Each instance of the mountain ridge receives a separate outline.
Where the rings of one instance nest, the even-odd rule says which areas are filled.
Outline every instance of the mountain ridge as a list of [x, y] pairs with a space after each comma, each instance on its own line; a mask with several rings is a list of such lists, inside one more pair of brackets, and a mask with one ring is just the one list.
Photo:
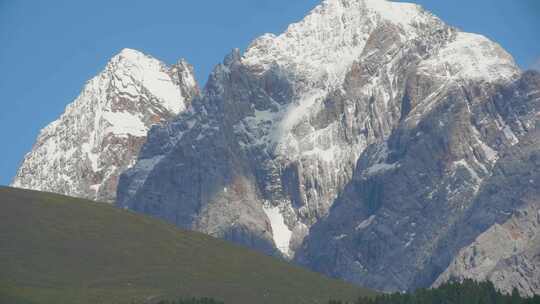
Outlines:
[[[348, 153], [352, 155], [345, 165], [336, 164], [342, 172], [330, 186], [340, 188], [350, 178], [352, 169], [359, 155], [371, 139], [360, 139], [350, 150], [341, 151], [342, 144], [322, 145], [312, 140], [302, 143], [291, 137], [292, 129], [301, 123], [308, 111], [319, 103], [329, 91], [339, 91], [334, 81], [343, 82], [344, 72], [327, 68], [335, 64], [342, 53], [363, 53], [362, 48], [385, 47], [377, 44], [377, 36], [396, 31], [395, 36], [388, 36], [404, 44], [391, 48], [389, 53], [376, 55], [364, 54], [374, 62], [386, 56], [399, 56], [400, 48], [410, 48], [413, 43], [408, 40], [422, 36], [414, 31], [424, 31], [426, 21], [434, 28], [429, 30], [435, 42], [421, 46], [437, 50], [439, 35], [450, 41], [459, 41], [454, 29], [446, 26], [437, 18], [414, 5], [381, 1], [325, 1], [310, 12], [304, 20], [292, 25], [281, 35], [264, 35], [254, 41], [242, 56], [237, 50], [226, 58], [223, 65], [218, 65], [207, 86], [210, 96], [215, 85], [216, 94], [220, 93], [219, 77], [223, 77], [233, 69], [240, 70], [244, 68], [256, 78], [263, 78], [263, 91], [256, 94], [267, 95], [267, 105], [256, 103], [254, 113], [240, 113], [247, 116], [242, 125], [236, 124], [231, 128], [237, 128], [239, 132], [247, 130], [247, 138], [242, 145], [253, 146], [259, 145], [266, 146], [267, 153], [283, 158], [284, 165], [268, 164], [270, 170], [283, 171], [282, 167], [307, 155], [330, 163], [341, 154]], [[492, 56], [501, 54], [502, 62], [477, 61], [476, 67], [488, 69], [493, 65], [509, 64], [509, 74], [496, 74], [495, 81], [504, 81], [517, 75], [518, 71], [509, 55], [491, 43], [486, 46], [485, 38], [471, 35], [465, 37], [472, 38]], [[381, 16], [381, 6], [394, 8], [395, 12], [402, 8], [411, 16], [407, 22], [398, 22], [397, 26], [387, 24], [387, 16]], [[323, 198], [315, 199], [317, 204], [324, 206], [317, 210], [305, 210], [323, 217], [337, 192], [331, 191]], [[311, 224], [312, 219], [303, 219], [293, 225], [299, 242]], [[389, 121], [372, 127], [378, 133], [374, 137], [387, 137], [394, 122]], [[428, 62], [420, 68], [446, 71], [446, 66], [456, 66], [456, 62], [439, 62], [440, 68]], [[395, 86], [378, 99], [398, 98]], [[410, 35], [398, 26], [409, 25], [414, 19], [417, 24]], [[349, 69], [348, 65], [353, 65], [354, 57], [346, 57], [345, 63], [339, 66]], [[364, 89], [368, 95], [372, 91], [377, 91], [375, 83]], [[333, 135], [322, 133], [316, 141], [325, 140]], [[316, 147], [304, 152], [299, 145], [311, 145]], [[294, 56], [305, 52], [317, 54], [312, 56]], [[468, 50], [468, 55], [473, 58], [479, 54]], [[462, 75], [466, 78], [477, 77], [474, 73]], [[294, 216], [289, 211], [285, 218]], [[271, 74], [267, 79], [261, 73]], [[268, 172], [268, 178], [277, 173]], [[371, 69], [377, 69], [381, 66], [374, 65]], [[352, 48], [352, 51], [337, 51]], [[413, 38], [402, 38], [406, 34]], [[321, 72], [311, 72], [318, 68]], [[336, 131], [328, 129], [327, 133]]]
[[[527, 212], [534, 214], [536, 198], [521, 195], [532, 186], [512, 171], [532, 176], [532, 185], [537, 185], [536, 144], [538, 124], [538, 73], [522, 72], [508, 53], [496, 43], [481, 35], [463, 32], [449, 25], [417, 5], [383, 0], [325, 0], [300, 21], [291, 25], [280, 35], [266, 34], [254, 40], [243, 54], [236, 48], [212, 72], [203, 91], [195, 96], [187, 109], [165, 124], [151, 128], [134, 164], [119, 176], [116, 206], [163, 219], [180, 227], [206, 233], [276, 256], [280, 256], [328, 275], [385, 291], [400, 291], [435, 285], [451, 278], [500, 278], [494, 282], [499, 289], [509, 291], [518, 284], [521, 292], [528, 295], [540, 291], [539, 279], [533, 273], [540, 265], [533, 255], [537, 241], [533, 236], [520, 238], [520, 255], [507, 254], [515, 241], [511, 237], [499, 248], [506, 254], [492, 255], [476, 251], [479, 247], [488, 249], [500, 226], [521, 228], [524, 234], [536, 234], [534, 217], [518, 215]], [[497, 209], [487, 204], [498, 187], [507, 202], [497, 200]], [[472, 262], [496, 259], [497, 266], [480, 268]], [[525, 161], [529, 167], [522, 168], [517, 160]], [[514, 212], [513, 223], [504, 224]], [[521, 279], [510, 280], [518, 272]]]

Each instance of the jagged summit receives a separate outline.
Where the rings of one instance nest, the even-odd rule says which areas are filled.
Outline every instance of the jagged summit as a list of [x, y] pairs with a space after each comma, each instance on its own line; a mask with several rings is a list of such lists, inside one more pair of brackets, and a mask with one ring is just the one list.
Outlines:
[[409, 26], [423, 18], [426, 14], [432, 16], [429, 12], [425, 11], [420, 5], [412, 3], [388, 1], [389, 0], [324, 0], [321, 5], [315, 11], [319, 9], [323, 10], [326, 9], [331, 10], [336, 8], [343, 9], [359, 7], [363, 8], [377, 14], [381, 18], [394, 23]]
[[157, 68], [158, 70], [162, 68], [166, 70], [168, 67], [163, 63], [159, 60], [155, 58], [140, 51], [134, 49], [128, 48], [124, 48], [117, 53], [108, 60], [107, 64], [105, 69], [110, 70], [127, 69], [135, 67], [135, 66], [140, 69], [147, 67]]
[[137, 60], [142, 57], [146, 57], [150, 59], [154, 59], [151, 56], [147, 55], [142, 52], [135, 49], [129, 48], [123, 48], [121, 51], [111, 58], [111, 61], [114, 61], [115, 59], [124, 58], [130, 59]]
[[184, 60], [170, 67], [152, 57], [132, 49], [124, 49], [111, 58], [102, 72], [87, 83], [79, 96], [66, 109], [62, 116], [42, 130], [31, 152], [26, 155], [12, 184], [17, 187], [54, 192], [79, 197], [111, 202], [115, 200], [118, 175], [125, 169], [133, 164], [151, 126], [168, 120], [185, 110], [199, 90], [194, 77], [192, 67]]
[[[180, 59], [177, 64], [170, 67], [153, 57], [136, 50], [125, 48], [111, 59], [106, 68], [115, 74], [115, 78], [121, 82], [122, 86], [127, 87], [130, 81], [140, 84], [161, 101], [162, 105], [166, 107], [168, 111], [175, 113], [185, 110], [186, 106], [186, 100], [185, 95], [190, 93], [178, 90], [178, 85], [182, 84], [177, 81], [183, 82], [190, 87], [197, 87], [193, 74], [193, 69], [184, 59]], [[176, 81], [171, 81], [176, 72]]]
[[[446, 35], [446, 49], [439, 54], [438, 63], [452, 67], [449, 73], [458, 74], [463, 78], [489, 78], [488, 81], [498, 79], [503, 80], [515, 77], [520, 72], [512, 57], [497, 44], [480, 35], [462, 33], [456, 29], [445, 24], [438, 18], [418, 5], [384, 0], [326, 0], [310, 12], [302, 21], [290, 25], [285, 32], [277, 36], [273, 34], [265, 34], [254, 41], [245, 52], [243, 59], [244, 63], [261, 72], [277, 68], [285, 71], [290, 77], [302, 80], [309, 74], [309, 82], [315, 82], [320, 86], [340, 86], [353, 61], [357, 61], [374, 33], [384, 27], [389, 31], [393, 28], [397, 34], [393, 39], [398, 43], [415, 44], [438, 32], [442, 39]], [[500, 66], [505, 66], [503, 74], [495, 72]], [[427, 47], [438, 47], [435, 43]], [[431, 60], [430, 64], [437, 64]]]
[[372, 32], [383, 23], [387, 22], [399, 27], [400, 35], [399, 39], [405, 41], [416, 37], [421, 30], [428, 25], [432, 27], [443, 27], [442, 22], [437, 18], [423, 10], [419, 5], [376, 0], [327, 0], [312, 10], [302, 21], [290, 25], [285, 32], [278, 36], [271, 34], [264, 35], [254, 41], [247, 50], [244, 56], [244, 62], [249, 65], [261, 66], [265, 70], [276, 64], [292, 69], [294, 74], [300, 74], [307, 71], [310, 75], [328, 79], [327, 83], [336, 83], [342, 81], [347, 70], [362, 52]]

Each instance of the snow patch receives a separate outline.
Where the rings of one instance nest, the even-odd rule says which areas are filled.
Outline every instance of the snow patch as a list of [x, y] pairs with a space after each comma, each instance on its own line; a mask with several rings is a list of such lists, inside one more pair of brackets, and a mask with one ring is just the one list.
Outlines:
[[358, 224], [355, 230], [362, 230], [368, 227], [372, 224], [376, 217], [374, 214], [367, 219]]
[[421, 9], [418, 5], [410, 3], [400, 3], [383, 0], [363, 0], [368, 8], [376, 12], [384, 19], [392, 23], [396, 24], [400, 24], [408, 28], [416, 21], [421, 21], [423, 17]]
[[148, 128], [138, 115], [133, 114], [124, 112], [103, 112], [103, 118], [110, 123], [110, 126], [106, 128], [105, 133], [111, 133], [117, 135], [132, 135], [138, 137], [146, 137], [148, 130]]
[[409, 236], [409, 240], [407, 242], [404, 246], [406, 248], [410, 246], [415, 239], [416, 235], [416, 233], [411, 233]]
[[492, 163], [496, 162], [499, 158], [498, 153], [482, 141], [479, 141], [480, 146], [486, 157], [490, 163]]
[[301, 99], [296, 102], [289, 105], [281, 122], [280, 123], [280, 129], [281, 133], [287, 133], [295, 126], [304, 118], [309, 115], [309, 111], [317, 102], [321, 102], [323, 97], [328, 93], [323, 90], [315, 90]]
[[319, 159], [329, 163], [335, 162], [336, 158], [338, 155], [340, 149], [336, 146], [331, 146], [330, 148], [326, 149], [322, 149], [318, 147], [316, 147], [313, 149], [309, 151], [303, 153], [302, 156], [317, 156]]
[[458, 32], [454, 40], [441, 49], [438, 54], [423, 62], [420, 67], [421, 70], [430, 71], [438, 71], [440, 77], [448, 77], [454, 79], [459, 79], [482, 80], [490, 82], [507, 81], [514, 79], [520, 74], [520, 71], [511, 55], [506, 52], [502, 47], [481, 35], [462, 32]]
[[336, 236], [333, 238], [336, 240], [341, 240], [347, 237], [349, 235], [345, 234], [340, 234], [342, 235]]
[[381, 163], [373, 165], [365, 170], [365, 175], [370, 176], [380, 174], [390, 170], [393, 170], [399, 168], [399, 164], [398, 163], [390, 164], [384, 163]]
[[453, 164], [455, 169], [456, 168], [460, 166], [464, 168], [469, 172], [473, 179], [475, 181], [478, 183], [482, 182], [482, 179], [475, 170], [475, 169], [470, 166], [467, 162], [466, 160], [462, 159], [463, 160], [455, 161]]
[[505, 127], [503, 129], [504, 134], [507, 139], [509, 140], [511, 145], [515, 145], [520, 142], [519, 141], [519, 140], [512, 130], [508, 125], [505, 125]]
[[264, 204], [263, 209], [269, 220], [272, 228], [274, 242], [276, 246], [284, 255], [288, 256], [291, 254], [290, 243], [292, 232], [286, 224], [283, 216], [279, 207], [268, 204]]
[[166, 73], [167, 67], [156, 59], [134, 50], [128, 49], [123, 49], [111, 62], [118, 65], [115, 71], [116, 76], [120, 78], [123, 84], [132, 82], [134, 80], [139, 83], [149, 91], [154, 96], [160, 100], [165, 108], [173, 113], [178, 114], [185, 109], [185, 101], [180, 89], [173, 81], [170, 75]]

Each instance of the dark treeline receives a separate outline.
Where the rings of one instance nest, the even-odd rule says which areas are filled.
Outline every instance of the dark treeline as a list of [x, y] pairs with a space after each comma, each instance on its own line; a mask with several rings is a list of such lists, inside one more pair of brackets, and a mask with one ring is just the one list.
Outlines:
[[[399, 293], [381, 295], [375, 298], [362, 298], [353, 303], [355, 304], [540, 304], [540, 296], [536, 296], [532, 298], [522, 298], [516, 288], [511, 295], [503, 294], [497, 291], [491, 282], [476, 282], [472, 280], [467, 280], [462, 283], [448, 283], [438, 288], [432, 289], [420, 289], [412, 293], [401, 294]], [[330, 301], [329, 304], [349, 304], [349, 303], [338, 301]]]
[[[447, 283], [438, 288], [432, 289], [420, 289], [412, 293], [404, 293], [386, 294], [380, 295], [374, 298], [361, 298], [354, 302], [345, 302], [337, 300], [328, 301], [328, 304], [540, 304], [540, 296], [536, 296], [532, 298], [523, 298], [516, 289], [509, 295], [499, 293], [491, 282], [476, 282], [472, 280], [466, 280], [461, 283]], [[224, 304], [223, 302], [214, 300], [209, 298], [202, 298], [200, 299], [189, 299], [173, 301], [162, 301], [157, 304]]]
[[193, 298], [191, 299], [182, 299], [174, 301], [161, 301], [157, 304], [224, 304], [223, 302], [219, 301], [209, 298]]

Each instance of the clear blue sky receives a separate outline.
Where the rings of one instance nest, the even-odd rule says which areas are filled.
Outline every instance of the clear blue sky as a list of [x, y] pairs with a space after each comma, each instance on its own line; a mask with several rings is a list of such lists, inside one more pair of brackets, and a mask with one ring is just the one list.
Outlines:
[[[199, 80], [204, 83], [212, 68], [234, 47], [245, 48], [251, 40], [266, 32], [280, 33], [289, 23], [301, 19], [319, 0], [217, 0], [109, 1], [103, 0], [81, 1], [60, 1], [0, 0], [0, 184], [9, 184], [24, 154], [29, 151], [40, 129], [60, 115], [68, 103], [77, 96], [85, 83], [102, 69], [110, 57], [125, 47], [137, 49], [172, 64], [181, 56], [194, 65]], [[467, 31], [481, 33], [500, 43], [513, 54], [523, 68], [531, 68], [540, 57], [540, 0], [454, 0], [450, 1], [432, 0], [412, 0], [427, 8], [446, 21]]]

